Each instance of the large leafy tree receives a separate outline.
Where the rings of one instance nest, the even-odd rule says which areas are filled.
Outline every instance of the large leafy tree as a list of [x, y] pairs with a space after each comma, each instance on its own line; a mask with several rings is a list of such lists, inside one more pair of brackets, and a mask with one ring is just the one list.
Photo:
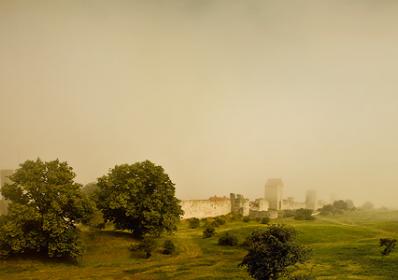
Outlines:
[[176, 229], [176, 225], [183, 213], [179, 204], [179, 200], [175, 196], [175, 188], [173, 183], [162, 167], [148, 161], [134, 163], [130, 165], [126, 164], [116, 166], [106, 175], [98, 179], [99, 195], [99, 205], [103, 212], [105, 219], [114, 223], [116, 228], [130, 230], [135, 236], [140, 238], [148, 234], [157, 236], [164, 231], [170, 232]]
[[10, 178], [13, 182], [4, 186], [1, 191], [3, 196], [10, 202], [8, 214], [2, 217], [0, 224], [0, 256], [25, 253], [38, 253], [45, 254], [51, 257], [70, 257], [75, 258], [83, 252], [79, 239], [76, 223], [83, 222], [88, 219], [93, 211], [93, 204], [82, 194], [80, 185], [74, 182], [75, 174], [70, 166], [66, 163], [58, 160], [47, 162], [38, 159], [35, 161], [29, 160], [23, 163]]
[[267, 229], [254, 231], [248, 238], [246, 242], [248, 249], [248, 253], [244, 258], [240, 266], [244, 266], [252, 278], [260, 280], [272, 280], [279, 279], [287, 274], [288, 270], [288, 267], [304, 262], [309, 256], [309, 250], [297, 243], [296, 238], [296, 231], [291, 227], [283, 225], [270, 225]]

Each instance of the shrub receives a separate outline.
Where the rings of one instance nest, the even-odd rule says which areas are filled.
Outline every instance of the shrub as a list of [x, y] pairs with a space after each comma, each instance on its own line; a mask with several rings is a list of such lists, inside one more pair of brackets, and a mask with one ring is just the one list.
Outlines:
[[272, 225], [263, 230], [258, 230], [251, 233], [247, 240], [248, 252], [240, 265], [246, 268], [250, 276], [258, 280], [263, 279], [275, 280], [288, 275], [288, 268], [293, 266], [299, 263], [303, 263], [309, 256], [309, 251], [296, 242], [296, 232], [293, 227], [289, 227], [284, 225]]
[[269, 224], [270, 220], [270, 218], [268, 217], [263, 217], [262, 219], [261, 217], [260, 223], [263, 224]]
[[284, 218], [294, 217], [296, 213], [296, 211], [295, 210], [287, 209], [285, 210], [283, 210], [279, 213], [281, 214], [280, 216]]
[[381, 253], [383, 257], [388, 255], [394, 250], [396, 243], [397, 240], [396, 239], [388, 238], [381, 238], [380, 241], [380, 247], [384, 247], [384, 248]]
[[250, 221], [250, 218], [248, 216], [244, 216], [246, 217], [243, 217], [243, 222], [247, 222], [246, 223]]
[[295, 213], [294, 219], [299, 220], [314, 220], [315, 218], [316, 217], [312, 216], [313, 210], [309, 209], [297, 209]]
[[213, 226], [210, 225], [206, 226], [206, 227], [203, 232], [203, 238], [209, 238], [215, 235], [215, 228]]
[[220, 245], [227, 246], [236, 246], [238, 243], [238, 239], [234, 234], [227, 232], [221, 235], [218, 241], [219, 246]]
[[230, 213], [228, 216], [229, 220], [232, 221], [241, 221], [243, 217], [242, 214], [238, 213]]
[[190, 218], [189, 220], [188, 218], [189, 227], [192, 229], [198, 228], [200, 225], [200, 220], [197, 218]]
[[215, 223], [219, 226], [224, 225], [226, 222], [225, 218], [220, 216], [218, 217], [216, 217], [214, 221], [215, 221]]
[[150, 236], [143, 236], [145, 237], [141, 240], [139, 244], [136, 244], [132, 245], [129, 247], [130, 251], [141, 251], [145, 253], [145, 257], [147, 258], [151, 257], [153, 250], [156, 248], [157, 244], [156, 240], [154, 237]]
[[165, 240], [164, 244], [163, 245], [163, 249], [162, 253], [168, 255], [174, 254], [176, 250], [175, 246], [172, 240]]

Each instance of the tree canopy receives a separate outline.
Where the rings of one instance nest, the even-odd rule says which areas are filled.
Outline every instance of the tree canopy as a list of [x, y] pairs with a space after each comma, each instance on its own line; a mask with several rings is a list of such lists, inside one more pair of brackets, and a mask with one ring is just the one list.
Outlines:
[[4, 257], [15, 254], [28, 253], [38, 253], [45, 254], [51, 257], [70, 257], [75, 258], [82, 253], [82, 247], [80, 243], [76, 224], [88, 218], [93, 209], [93, 205], [81, 192], [81, 186], [74, 182], [75, 174], [72, 169], [67, 163], [56, 160], [47, 162], [37, 159], [36, 161], [28, 160], [23, 163], [10, 178], [13, 182], [4, 186], [1, 191], [3, 196], [10, 202], [7, 216], [2, 216], [0, 223], [0, 255]]
[[257, 230], [252, 233], [245, 242], [248, 247], [248, 253], [244, 258], [240, 266], [244, 266], [252, 278], [260, 280], [272, 280], [279, 279], [287, 273], [287, 267], [303, 262], [309, 257], [309, 251], [296, 242], [296, 232], [294, 228], [283, 225], [272, 225], [264, 230]]
[[106, 220], [113, 222], [116, 228], [130, 230], [135, 236], [140, 238], [147, 234], [155, 235], [159, 235], [164, 231], [172, 231], [176, 230], [176, 225], [183, 213], [179, 204], [179, 200], [175, 196], [175, 188], [173, 183], [162, 167], [148, 161], [129, 164], [117, 165], [106, 175], [98, 179], [99, 195], [98, 202]]

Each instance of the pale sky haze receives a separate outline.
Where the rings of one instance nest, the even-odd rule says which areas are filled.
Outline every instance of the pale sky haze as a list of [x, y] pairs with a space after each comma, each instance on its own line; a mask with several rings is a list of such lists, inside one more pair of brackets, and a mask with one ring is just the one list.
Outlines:
[[78, 175], [77, 180], [84, 184], [95, 180], [116, 164], [131, 163], [148, 159], [162, 165], [176, 184], [177, 196], [182, 199], [204, 198], [236, 192], [252, 198], [263, 196], [264, 183], [271, 177], [280, 177], [285, 181], [285, 194], [303, 200], [306, 189], [315, 189], [326, 201], [332, 192], [339, 198], [351, 198], [359, 204], [369, 200], [380, 206], [398, 207], [398, 1], [368, 0], [323, 1], [204, 0], [80, 1], [73, 0], [49, 1], [0, 0], [0, 168], [15, 168], [23, 161], [40, 157], [45, 160], [59, 159], [68, 161]]

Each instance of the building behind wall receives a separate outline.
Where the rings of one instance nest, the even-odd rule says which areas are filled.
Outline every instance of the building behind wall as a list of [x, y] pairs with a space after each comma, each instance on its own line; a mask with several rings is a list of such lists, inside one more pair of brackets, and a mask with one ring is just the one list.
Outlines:
[[305, 207], [308, 209], [311, 209], [316, 210], [318, 206], [317, 205], [317, 194], [315, 190], [308, 190], [306, 193]]
[[283, 181], [281, 179], [275, 178], [273, 179], [269, 179], [265, 185], [265, 198], [268, 202], [269, 204], [269, 209], [276, 210], [281, 210], [283, 205], [282, 204], [283, 185]]

